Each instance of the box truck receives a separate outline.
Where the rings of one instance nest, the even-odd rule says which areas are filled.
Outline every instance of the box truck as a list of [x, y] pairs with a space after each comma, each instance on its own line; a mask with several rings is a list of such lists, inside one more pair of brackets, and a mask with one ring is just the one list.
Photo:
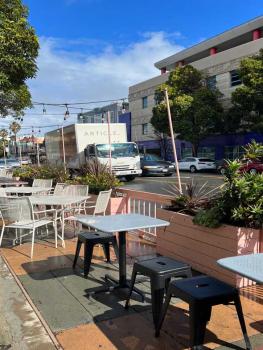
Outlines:
[[[95, 158], [104, 164], [110, 165], [110, 154], [111, 156], [111, 164], [113, 173], [118, 177], [125, 177], [128, 181], [132, 180], [141, 173], [140, 159], [137, 144], [133, 142], [127, 142], [126, 124], [120, 123], [112, 123], [110, 127], [106, 124], [86, 123], [88, 124], [74, 124], [45, 133], [45, 141], [47, 161], [52, 164], [63, 164], [64, 154], [67, 167], [72, 173], [77, 173], [80, 168], [87, 161]], [[110, 139], [109, 136], [109, 129], [110, 131]]]

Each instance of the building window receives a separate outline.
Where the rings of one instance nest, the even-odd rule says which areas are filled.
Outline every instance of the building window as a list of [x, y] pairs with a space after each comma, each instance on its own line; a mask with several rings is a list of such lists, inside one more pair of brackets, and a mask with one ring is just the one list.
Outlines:
[[232, 70], [231, 72], [230, 70], [231, 87], [233, 87], [241, 84], [242, 82], [239, 74], [237, 70]]
[[146, 124], [142, 124], [142, 134], [144, 135], [148, 134], [148, 123], [144, 123]]
[[142, 107], [143, 109], [148, 107], [148, 100], [147, 96], [146, 96], [142, 98]]
[[232, 160], [237, 159], [241, 159], [243, 156], [245, 152], [243, 146], [235, 145], [237, 146], [225, 146], [224, 149], [224, 153], [225, 159], [229, 159]]
[[200, 147], [198, 148], [198, 152], [197, 156], [203, 158], [209, 158], [214, 160], [215, 158], [215, 147]]
[[211, 90], [215, 90], [216, 88], [217, 79], [216, 81], [216, 75], [214, 75], [209, 77], [206, 80], [207, 87]]

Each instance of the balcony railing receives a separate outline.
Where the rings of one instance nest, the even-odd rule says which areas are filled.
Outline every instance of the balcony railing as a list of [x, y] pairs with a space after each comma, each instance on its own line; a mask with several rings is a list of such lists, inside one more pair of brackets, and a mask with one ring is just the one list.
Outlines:
[[[153, 217], [156, 218], [157, 208], [162, 208], [171, 204], [172, 197], [170, 196], [152, 193], [133, 190], [129, 189], [121, 188], [117, 190], [117, 194], [126, 198], [126, 209], [127, 213], [135, 213]], [[139, 232], [141, 237], [155, 241], [156, 239], [156, 228], [150, 228]]]

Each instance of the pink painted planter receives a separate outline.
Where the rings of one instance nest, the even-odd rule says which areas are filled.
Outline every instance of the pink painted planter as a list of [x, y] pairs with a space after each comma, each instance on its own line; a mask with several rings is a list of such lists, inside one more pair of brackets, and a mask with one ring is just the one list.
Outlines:
[[127, 213], [128, 211], [127, 199], [124, 197], [118, 197], [116, 198], [110, 198], [106, 213], [107, 215], [122, 214]]
[[170, 222], [170, 226], [163, 228], [157, 230], [157, 252], [163, 255], [169, 256], [188, 263], [195, 269], [201, 272], [217, 278], [238, 287], [248, 286], [254, 283], [246, 278], [243, 278], [220, 267], [216, 262], [220, 258], [232, 256], [263, 252], [263, 232], [260, 230], [224, 225], [216, 229], [212, 229], [193, 224], [191, 216], [162, 209], [157, 209], [157, 218], [166, 220]]

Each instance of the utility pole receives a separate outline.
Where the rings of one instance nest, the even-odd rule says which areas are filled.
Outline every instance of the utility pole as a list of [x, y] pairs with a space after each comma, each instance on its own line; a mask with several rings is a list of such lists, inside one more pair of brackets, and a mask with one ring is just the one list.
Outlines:
[[64, 171], [66, 174], [66, 162], [65, 149], [64, 134], [64, 128], [63, 123], [61, 129], [62, 145], [63, 159]]
[[110, 117], [111, 115], [109, 110], [107, 113], [108, 132], [108, 136], [109, 146], [109, 163], [110, 173], [112, 173], [112, 161], [111, 144], [111, 134], [110, 121]]
[[182, 188], [180, 175], [178, 161], [176, 148], [174, 136], [172, 120], [171, 115], [170, 104], [169, 102], [168, 91], [166, 87], [165, 91], [165, 95], [167, 107], [168, 116], [170, 131], [171, 138], [173, 150], [175, 162], [176, 168], [176, 174], [177, 172], [179, 191], [181, 195], [182, 193]]

